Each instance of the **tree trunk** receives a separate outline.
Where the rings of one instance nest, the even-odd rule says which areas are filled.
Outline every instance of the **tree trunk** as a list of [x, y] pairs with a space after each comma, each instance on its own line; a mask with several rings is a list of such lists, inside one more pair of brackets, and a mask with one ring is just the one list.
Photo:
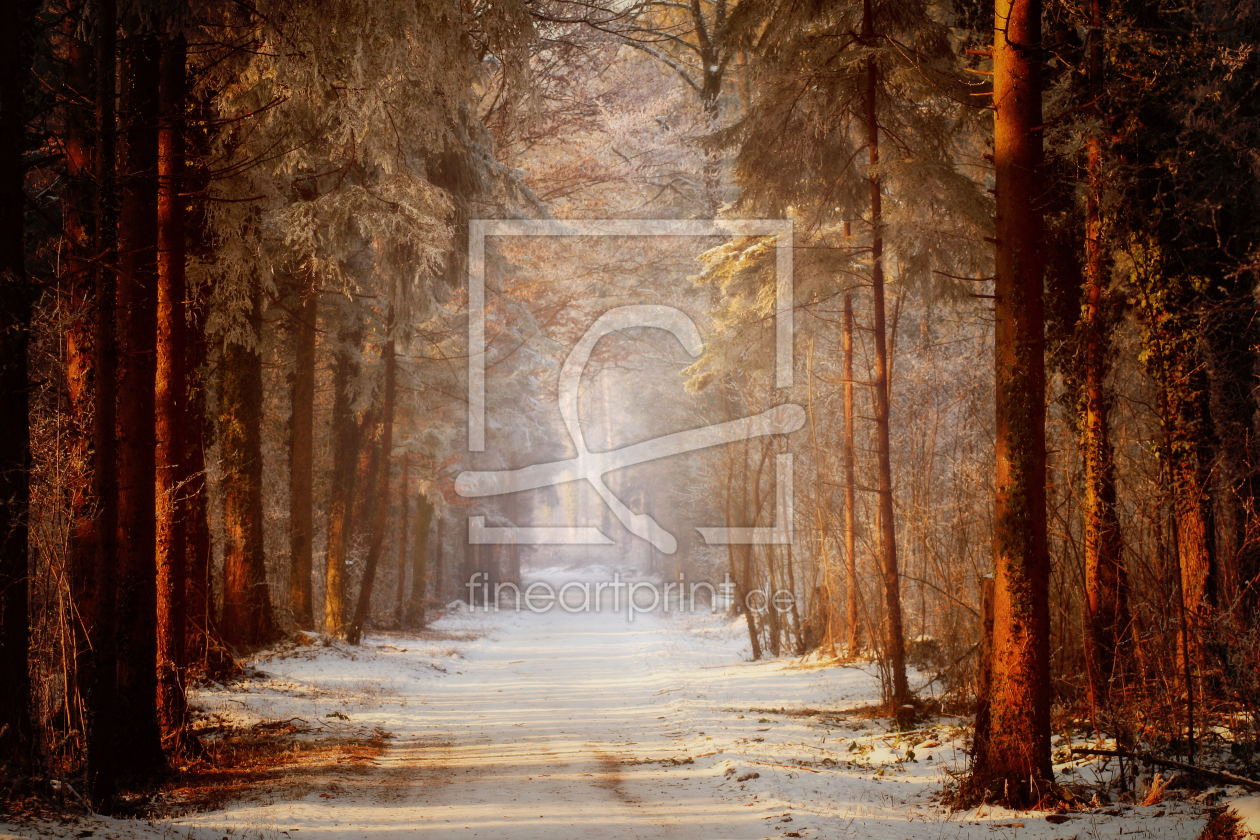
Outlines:
[[[700, 80], [699, 97], [706, 124], [705, 132], [717, 131], [719, 124], [722, 86], [726, 63], [720, 55], [720, 45], [714, 42], [714, 37], [720, 37], [726, 21], [725, 4], [720, 2], [714, 9], [715, 17], [711, 24], [706, 21], [700, 3], [693, 3], [690, 7], [692, 18], [692, 27], [697, 37], [700, 62]], [[704, 160], [702, 165], [703, 191], [701, 206], [701, 217], [711, 219], [716, 218], [721, 205], [721, 165], [720, 152], [713, 148], [703, 150]]]
[[1256, 422], [1257, 402], [1253, 393], [1260, 329], [1256, 303], [1251, 294], [1249, 281], [1234, 277], [1226, 303], [1217, 306], [1204, 337], [1211, 388], [1210, 406], [1214, 426], [1220, 435], [1216, 456], [1219, 467], [1213, 472], [1215, 521], [1219, 535], [1217, 609], [1231, 611], [1235, 628], [1245, 628], [1260, 609], [1260, 475], [1253, 454], [1257, 433]]
[[[262, 439], [263, 403], [262, 358], [260, 352], [229, 341], [224, 349], [220, 409], [220, 429], [223, 465], [224, 526], [226, 534], [223, 608], [220, 628], [224, 641], [231, 645], [246, 648], [266, 643], [277, 636], [265, 568], [262, 487]], [[261, 336], [261, 289], [252, 290], [252, 311], [248, 318], [255, 336]]]
[[359, 430], [353, 414], [349, 389], [358, 372], [353, 348], [357, 348], [362, 338], [360, 329], [356, 327], [342, 330], [333, 381], [334, 399], [332, 414], [333, 458], [333, 472], [330, 491], [327, 544], [325, 563], [325, 629], [331, 634], [341, 634], [345, 621], [345, 568], [354, 502], [359, 440]]
[[118, 750], [120, 775], [139, 778], [154, 775], [164, 768], [156, 701], [157, 623], [156, 613], [157, 577], [155, 550], [155, 397], [157, 289], [157, 191], [159, 46], [153, 33], [131, 35], [123, 45], [123, 113], [126, 152], [119, 225], [119, 267], [117, 293], [119, 337], [123, 352], [118, 392], [118, 614], [118, 695], [129, 700], [126, 715], [119, 715], [119, 744], [128, 748]]
[[116, 117], [115, 94], [117, 78], [116, 0], [99, 0], [98, 9], [95, 104], [96, 142], [96, 206], [95, 249], [99, 259], [94, 272], [95, 299], [94, 326], [95, 377], [93, 447], [93, 493], [99, 504], [93, 576], [93, 612], [88, 629], [89, 655], [81, 664], [80, 677], [84, 692], [87, 748], [86, 775], [88, 795], [92, 803], [105, 803], [115, 795], [119, 704], [117, 700], [117, 581], [116, 577], [118, 517], [116, 427], [117, 352], [115, 326], [118, 197], [116, 175]]
[[996, 198], [996, 468], [994, 621], [989, 669], [990, 698], [984, 731], [977, 731], [971, 786], [1014, 805], [1032, 805], [1051, 792], [1049, 648], [1049, 560], [1046, 540], [1044, 331], [1042, 293], [1044, 264], [1042, 214], [1041, 19], [1040, 0], [998, 0], [995, 17], [994, 75]]
[[[728, 561], [730, 565], [736, 608], [743, 612], [750, 641], [750, 653], [753, 661], [761, 660], [762, 654], [758, 623], [749, 599], [752, 585], [752, 544], [739, 545], [731, 544], [728, 548]], [[732, 509], [735, 503], [734, 460], [728, 461], [731, 465], [726, 496], [725, 520], [728, 524], [749, 525], [747, 518], [748, 506], [749, 473], [748, 466], [749, 444], [746, 439], [738, 455], [742, 473], [739, 483], [738, 518], [734, 517]], [[731, 396], [728, 390], [726, 404], [731, 406]], [[735, 559], [742, 555], [742, 560]]]
[[185, 408], [187, 419], [184, 436], [189, 475], [189, 481], [184, 494], [188, 519], [186, 525], [188, 550], [186, 584], [186, 662], [197, 664], [208, 672], [212, 670], [211, 653], [218, 647], [216, 623], [212, 601], [210, 515], [205, 469], [205, 452], [209, 446], [213, 428], [206, 411], [206, 395], [209, 380], [208, 345], [204, 330], [205, 304], [192, 305], [191, 334], [186, 337], [185, 377], [189, 387]]
[[402, 466], [402, 473], [400, 485], [399, 504], [400, 509], [399, 520], [399, 553], [397, 571], [395, 608], [395, 623], [401, 626], [404, 620], [405, 604], [405, 591], [408, 541], [407, 536], [409, 523], [408, 510], [409, 494], [409, 476], [410, 460], [409, 453], [404, 452]]
[[360, 643], [364, 626], [369, 616], [376, 569], [382, 552], [388, 511], [388, 491], [392, 452], [393, 417], [395, 396], [396, 362], [395, 345], [392, 335], [394, 318], [391, 306], [387, 321], [386, 330], [388, 337], [383, 351], [385, 380], [382, 413], [380, 447], [372, 493], [373, 521], [371, 537], [358, 599], [352, 623], [347, 632], [347, 641], [356, 645]]
[[[874, 386], [879, 513], [886, 611], [885, 652], [890, 667], [891, 687], [890, 704], [897, 711], [911, 698], [905, 671], [905, 651], [893, 500], [889, 427], [890, 417], [889, 362], [886, 337], [881, 178], [873, 172], [869, 179], [872, 235], [872, 298], [874, 343], [876, 366]], [[879, 131], [877, 105], [878, 67], [873, 57], [867, 61], [865, 85], [865, 113], [870, 167], [879, 165]], [[864, 2], [863, 38], [874, 39], [871, 0]]]
[[[66, 75], [62, 106], [64, 121], [65, 188], [63, 194], [63, 233], [65, 248], [66, 309], [74, 318], [65, 333], [66, 387], [72, 424], [71, 459], [75, 466], [69, 495], [70, 521], [69, 576], [80, 621], [75, 627], [86, 631], [92, 620], [94, 562], [96, 553], [98, 501], [92, 491], [92, 469], [95, 414], [94, 403], [96, 363], [94, 344], [94, 319], [95, 303], [93, 266], [94, 246], [92, 226], [93, 169], [91, 89], [94, 57], [90, 45], [79, 39], [85, 8], [64, 18], [62, 35], [66, 41]], [[91, 643], [80, 633], [76, 641], [79, 656], [86, 656]]]
[[1204, 696], [1202, 676], [1213, 626], [1219, 574], [1214, 516], [1209, 489], [1209, 478], [1213, 455], [1207, 442], [1214, 438], [1208, 406], [1206, 377], [1197, 359], [1181, 359], [1176, 374], [1164, 386], [1166, 411], [1164, 421], [1170, 440], [1166, 447], [1174, 509], [1174, 529], [1178, 566], [1179, 625], [1178, 658], [1186, 692], [1188, 755], [1190, 762], [1195, 760], [1195, 695]]
[[410, 627], [423, 628], [426, 622], [426, 609], [429, 543], [429, 532], [435, 508], [423, 494], [418, 494], [412, 557], [412, 583], [410, 600], [407, 612], [407, 622]]
[[[436, 545], [432, 567], [434, 597], [441, 599], [445, 597], [444, 555], [446, 518], [434, 512], [430, 515], [437, 516], [436, 533]], [[423, 602], [428, 584], [421, 584], [420, 594]], [[413, 594], [418, 590], [413, 579]], [[427, 563], [428, 551], [427, 544], [425, 556]], [[428, 530], [424, 531], [427, 540]], [[413, 557], [415, 549], [413, 545]]]
[[[1108, 707], [1113, 683], [1126, 658], [1120, 649], [1128, 625], [1127, 584], [1116, 503], [1115, 468], [1108, 426], [1110, 401], [1105, 382], [1108, 370], [1109, 337], [1103, 233], [1100, 199], [1102, 189], [1101, 138], [1095, 133], [1088, 138], [1087, 164], [1088, 172], [1085, 278], [1083, 317], [1084, 343], [1082, 381], [1081, 446], [1084, 462], [1084, 489], [1082, 503], [1084, 520], [1087, 615], [1086, 649], [1091, 706]], [[1100, 0], [1091, 0], [1092, 29], [1088, 51], [1091, 100], [1102, 94], [1102, 17]], [[1095, 117], [1101, 113], [1094, 104]]]
[[27, 89], [34, 46], [34, 3], [7, 2], [0, 13], [0, 765], [9, 763], [18, 768], [29, 769], [33, 756], [29, 665], [28, 660], [30, 641], [29, 618], [28, 527], [30, 448], [28, 409], [29, 394], [27, 351], [34, 298], [26, 271], [24, 244], [23, 154]]
[[856, 472], [855, 468], [853, 382], [853, 324], [852, 295], [846, 295], [844, 305], [844, 329], [843, 336], [844, 370], [843, 406], [844, 420], [844, 444], [843, 455], [845, 490], [845, 544], [848, 584], [846, 611], [846, 643], [849, 656], [856, 656], [862, 645], [860, 621], [860, 592], [856, 553]]
[[982, 752], [981, 740], [989, 730], [989, 708], [991, 700], [992, 652], [994, 621], [994, 579], [992, 575], [986, 575], [979, 580], [979, 587], [981, 604], [980, 617], [980, 637], [977, 654], [976, 705], [975, 709], [973, 753]]
[[303, 267], [302, 301], [295, 317], [295, 369], [292, 390], [292, 406], [290, 452], [290, 605], [293, 623], [301, 629], [312, 626], [313, 516], [314, 407], [318, 294], [313, 270]]
[[[506, 564], [507, 568], [505, 580], [518, 586], [521, 584], [521, 555], [519, 547], [514, 539], [510, 544], [504, 547], [506, 555]], [[511, 494], [506, 498], [507, 517], [510, 522], [514, 524], [518, 522], [518, 494]], [[605, 404], [606, 417], [611, 417], [611, 413], [607, 408], [607, 400]], [[612, 439], [610, 432], [608, 440]]]
[[97, 307], [95, 296], [93, 209], [92, 86], [94, 55], [90, 45], [79, 38], [86, 6], [64, 18], [62, 35], [66, 41], [66, 75], [62, 106], [64, 117], [65, 188], [63, 194], [63, 232], [65, 248], [66, 309], [74, 318], [65, 334], [66, 386], [72, 426], [71, 439], [72, 484], [69, 489], [69, 545], [68, 576], [78, 621], [73, 622], [76, 682], [84, 709], [83, 732], [89, 753], [96, 734], [93, 727], [94, 628], [96, 617], [96, 568], [100, 501], [94, 491], [93, 469], [96, 414], [94, 405], [96, 386], [95, 314]]
[[186, 718], [185, 669], [185, 587], [187, 548], [185, 492], [189, 474], [184, 428], [187, 421], [185, 372], [186, 340], [185, 246], [183, 200], [184, 138], [183, 131], [186, 45], [181, 35], [164, 42], [161, 59], [159, 155], [158, 162], [158, 295], [155, 399], [156, 407], [156, 517], [158, 713], [168, 751], [178, 751]]

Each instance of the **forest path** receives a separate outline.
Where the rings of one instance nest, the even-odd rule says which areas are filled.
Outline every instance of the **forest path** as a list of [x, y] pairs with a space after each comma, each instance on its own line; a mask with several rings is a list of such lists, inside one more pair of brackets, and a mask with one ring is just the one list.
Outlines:
[[[486, 627], [487, 635], [459, 648], [442, 680], [394, 680], [385, 692], [397, 707], [382, 726], [393, 734], [375, 772], [342, 774], [323, 791], [316, 790], [296, 801], [236, 805], [223, 812], [192, 815], [177, 821], [185, 825], [288, 838], [492, 838], [499, 840], [587, 838], [760, 838], [768, 835], [762, 810], [714, 798], [714, 770], [681, 761], [713, 754], [679, 698], [704, 657], [685, 645], [680, 629], [666, 616], [654, 612], [628, 618], [623, 611], [472, 612], [465, 620]], [[405, 670], [407, 653], [398, 653], [396, 665]]]
[[409, 743], [396, 741], [388, 756], [388, 769], [413, 785], [388, 803], [408, 825], [396, 827], [434, 837], [549, 838], [626, 838], [763, 837], [765, 827], [747, 810], [711, 800], [711, 780], [689, 778], [685, 766], [657, 762], [686, 759], [680, 745], [692, 728], [667, 698], [687, 680], [684, 659], [669, 644], [671, 632], [657, 615], [640, 615], [632, 622], [623, 614], [554, 610], [544, 613], [521, 612], [509, 617], [490, 642], [467, 652], [461, 673], [441, 682], [426, 698], [426, 713], [434, 734]]
[[[1200, 805], [1183, 801], [1091, 809], [1053, 822], [1036, 813], [1016, 813], [986, 806], [967, 812], [949, 813], [934, 800], [948, 777], [965, 769], [966, 721], [940, 718], [903, 733], [864, 711], [880, 697], [877, 675], [815, 659], [748, 661], [744, 622], [721, 615], [654, 612], [629, 617], [623, 608], [568, 612], [556, 606], [546, 612], [453, 609], [422, 634], [375, 634], [361, 646], [284, 643], [253, 658], [251, 678], [197, 689], [192, 699], [204, 714], [242, 729], [300, 724], [292, 737], [309, 742], [276, 774], [243, 790], [220, 810], [188, 813], [169, 822], [94, 818], [77, 823], [0, 827], [0, 838], [98, 837], [104, 840], [379, 840], [422, 838], [502, 840], [764, 840], [771, 837], [843, 840], [1073, 840], [1110, 837], [1194, 840], [1204, 822]], [[1066, 778], [1111, 772], [1101, 765], [1059, 766]]]

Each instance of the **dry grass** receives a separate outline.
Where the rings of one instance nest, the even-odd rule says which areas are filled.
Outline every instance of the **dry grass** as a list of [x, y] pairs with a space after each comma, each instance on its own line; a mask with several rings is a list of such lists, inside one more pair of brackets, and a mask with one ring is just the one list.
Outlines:
[[1157, 771], [1144, 792], [1139, 793], [1141, 800], [1141, 805], [1146, 806], [1151, 806], [1159, 804], [1165, 797], [1168, 788], [1173, 778], [1164, 779]]
[[165, 816], [219, 809], [231, 802], [246, 800], [282, 801], [300, 798], [318, 790], [323, 795], [334, 796], [340, 788], [339, 780], [372, 772], [390, 737], [389, 733], [378, 730], [369, 735], [335, 735], [313, 738], [305, 737], [310, 730], [291, 721], [268, 721], [250, 727], [223, 729], [217, 726], [213, 737], [202, 740], [202, 755], [182, 767], [178, 775], [157, 791], [154, 800], [155, 810]]
[[1247, 840], [1253, 835], [1244, 828], [1240, 819], [1235, 813], [1226, 808], [1218, 808], [1209, 812], [1210, 818], [1199, 836], [1198, 840]]

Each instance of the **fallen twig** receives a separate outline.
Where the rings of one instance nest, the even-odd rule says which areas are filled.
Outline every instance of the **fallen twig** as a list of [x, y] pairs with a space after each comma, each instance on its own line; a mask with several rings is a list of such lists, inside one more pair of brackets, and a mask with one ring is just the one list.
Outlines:
[[772, 766], [781, 767], [794, 770], [803, 770], [821, 774], [823, 771], [803, 765], [792, 765], [773, 762], [749, 760], [749, 763], [767, 766]]
[[1251, 790], [1260, 791], [1260, 782], [1223, 771], [1212, 770], [1172, 760], [1160, 758], [1148, 754], [1127, 751], [1089, 748], [1071, 748], [1071, 755], [1087, 755], [1128, 758], [1150, 764], [1195, 773], [1230, 784], [1245, 787]]

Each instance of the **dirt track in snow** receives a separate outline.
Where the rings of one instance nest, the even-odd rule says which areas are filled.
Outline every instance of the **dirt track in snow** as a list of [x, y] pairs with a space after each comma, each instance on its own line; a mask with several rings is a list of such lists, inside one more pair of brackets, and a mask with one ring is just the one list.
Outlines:
[[930, 801], [949, 769], [962, 769], [962, 729], [947, 722], [930, 723], [911, 738], [889, 731], [886, 721], [841, 711], [868, 705], [879, 696], [876, 678], [862, 671], [781, 660], [747, 663], [742, 623], [717, 616], [636, 615], [608, 610], [570, 613], [558, 608], [548, 611], [454, 612], [423, 637], [373, 636], [361, 649], [343, 646], [284, 649], [256, 661], [263, 674], [242, 684], [200, 691], [194, 702], [241, 725], [267, 721], [300, 720], [320, 734], [335, 730], [358, 737], [386, 733], [384, 752], [315, 772], [294, 768], [294, 785], [263, 789], [224, 808], [157, 823], [92, 818], [77, 824], [18, 828], [15, 836], [160, 840], [482, 838], [497, 840], [603, 840], [667, 838], [738, 840], [785, 837], [908, 840], [983, 838], [994, 840], [1065, 840], [1108, 837], [1195, 838], [1202, 823], [1195, 807], [1181, 803], [1074, 815], [1067, 823], [1051, 824], [1041, 815], [985, 810], [951, 815]]
[[524, 612], [497, 620], [493, 634], [457, 663], [448, 678], [425, 684], [400, 722], [375, 774], [346, 776], [299, 801], [233, 808], [219, 819], [208, 813], [179, 822], [233, 828], [246, 824], [294, 837], [429, 837], [550, 838], [757, 838], [767, 836], [765, 823], [753, 809], [713, 800], [709, 773], [701, 777], [685, 764], [692, 727], [669, 698], [679, 688], [668, 642], [673, 635], [658, 616], [640, 615], [632, 623], [623, 615], [553, 611], [542, 614]]

